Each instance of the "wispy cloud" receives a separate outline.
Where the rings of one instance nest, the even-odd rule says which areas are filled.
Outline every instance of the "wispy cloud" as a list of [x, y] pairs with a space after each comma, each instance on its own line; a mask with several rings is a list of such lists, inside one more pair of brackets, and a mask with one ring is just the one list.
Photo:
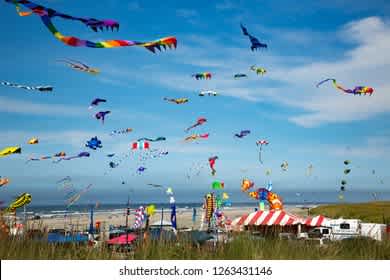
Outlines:
[[188, 19], [193, 18], [198, 16], [198, 12], [196, 10], [192, 9], [177, 9], [176, 11], [176, 15], [180, 17], [182, 17], [186, 19]]

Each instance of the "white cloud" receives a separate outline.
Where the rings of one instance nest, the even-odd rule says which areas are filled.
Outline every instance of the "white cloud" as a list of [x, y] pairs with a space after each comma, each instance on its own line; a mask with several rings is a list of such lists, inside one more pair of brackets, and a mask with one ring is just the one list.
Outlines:
[[177, 9], [176, 11], [176, 15], [180, 17], [186, 18], [187, 19], [192, 18], [198, 16], [198, 12], [196, 10], [190, 9]]

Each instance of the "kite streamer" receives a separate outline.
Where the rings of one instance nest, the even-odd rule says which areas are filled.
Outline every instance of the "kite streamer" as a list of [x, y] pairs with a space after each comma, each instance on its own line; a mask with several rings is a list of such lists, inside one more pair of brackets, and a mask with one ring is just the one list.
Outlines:
[[8, 86], [16, 88], [24, 89], [32, 91], [46, 92], [50, 92], [54, 89], [53, 88], [52, 86], [28, 86], [12, 83], [6, 81], [2, 81], [1, 84], [5, 86]]
[[[52, 21], [53, 17], [59, 17], [66, 20], [72, 20], [81, 22], [94, 31], [103, 30], [103, 28], [114, 30], [114, 29], [119, 30], [119, 22], [112, 20], [99, 20], [92, 18], [85, 18], [75, 17], [65, 14], [60, 13], [52, 9], [24, 0], [4, 0], [7, 2], [16, 5], [17, 11], [20, 16], [27, 16], [33, 13], [39, 16], [43, 23], [54, 36], [55, 37], [66, 45], [76, 47], [103, 48], [108, 48], [123, 47], [136, 46], [143, 47], [154, 53], [156, 52], [156, 49], [160, 51], [167, 48], [176, 48], [177, 44], [177, 41], [175, 37], [167, 37], [154, 41], [146, 42], [142, 42], [126, 40], [111, 40], [96, 42], [81, 39], [76, 37], [63, 35], [58, 31]], [[19, 4], [31, 10], [31, 12], [20, 12]]]
[[79, 61], [68, 59], [64, 59], [62, 60], [58, 60], [58, 61], [66, 63], [67, 65], [73, 69], [91, 74], [96, 74], [100, 73], [99, 69], [93, 68]]
[[144, 138], [140, 138], [136, 141], [145, 141], [154, 142], [165, 141], [166, 139], [166, 137], [160, 137], [162, 136], [155, 138], [154, 139], [150, 138], [142, 137]]
[[30, 161], [38, 161], [50, 159], [57, 157], [65, 157], [66, 155], [66, 153], [64, 152], [61, 152], [57, 153], [51, 156], [44, 156], [37, 158], [32, 158], [32, 157], [27, 160], [26, 163], [28, 163]]
[[336, 79], [330, 78], [332, 79], [326, 79], [320, 82], [315, 86], [318, 87], [322, 84], [329, 81], [332, 81], [335, 88], [342, 91], [347, 94], [360, 95], [367, 95], [371, 96], [373, 94], [374, 90], [373, 88], [364, 86], [357, 86], [353, 89], [346, 89], [341, 86], [342, 85], [337, 84]]
[[201, 139], [207, 139], [209, 136], [208, 132], [207, 134], [194, 134], [189, 136], [184, 139], [184, 141], [186, 141], [187, 142], [196, 140]]

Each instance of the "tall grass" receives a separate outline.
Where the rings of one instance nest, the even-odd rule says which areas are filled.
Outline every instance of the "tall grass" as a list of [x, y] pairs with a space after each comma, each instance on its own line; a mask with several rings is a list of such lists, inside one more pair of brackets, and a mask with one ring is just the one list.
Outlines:
[[178, 240], [174, 242], [145, 242], [136, 247], [131, 253], [118, 253], [104, 246], [100, 248], [87, 247], [86, 245], [55, 245], [37, 241], [18, 239], [0, 239], [0, 259], [56, 259], [75, 260], [98, 259], [184, 259], [192, 260], [201, 259], [281, 259], [309, 259], [313, 260], [324, 259], [390, 259], [390, 240], [380, 242], [363, 239], [347, 240], [338, 242], [334, 242], [321, 246], [303, 241], [293, 240], [266, 239], [262, 240], [253, 240], [249, 235], [241, 234], [234, 238], [232, 242], [215, 246], [210, 243], [202, 246], [197, 246], [186, 240]]
[[346, 204], [328, 205], [321, 206], [311, 209], [311, 215], [318, 215], [320, 214], [332, 218], [339, 218], [339, 217], [360, 219], [365, 222], [380, 223], [390, 224], [390, 201], [377, 201], [379, 202], [356, 203], [352, 204], [344, 203]]

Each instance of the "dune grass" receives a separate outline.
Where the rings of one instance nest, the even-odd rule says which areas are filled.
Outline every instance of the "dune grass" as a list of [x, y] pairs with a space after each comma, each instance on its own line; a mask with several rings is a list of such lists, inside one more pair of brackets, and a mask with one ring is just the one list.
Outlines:
[[339, 217], [360, 219], [365, 222], [379, 223], [390, 224], [390, 201], [377, 201], [379, 202], [356, 203], [352, 204], [348, 204], [326, 205], [317, 207], [311, 210], [311, 215], [318, 215], [320, 214], [332, 218], [339, 218]]

